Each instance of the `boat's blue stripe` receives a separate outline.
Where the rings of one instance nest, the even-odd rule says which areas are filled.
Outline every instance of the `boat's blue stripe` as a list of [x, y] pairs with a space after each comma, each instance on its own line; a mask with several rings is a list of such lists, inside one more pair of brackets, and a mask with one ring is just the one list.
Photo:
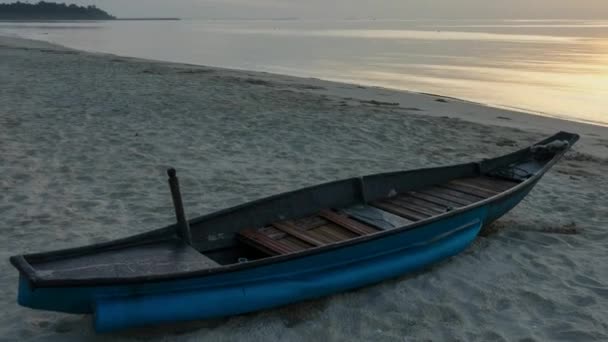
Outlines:
[[261, 281], [230, 287], [219, 287], [203, 291], [192, 291], [167, 293], [151, 296], [104, 299], [98, 302], [95, 314], [95, 328], [101, 332], [141, 325], [155, 324], [170, 321], [201, 319], [243, 313], [286, 304], [302, 300], [314, 298], [337, 292], [356, 288], [414, 271], [462, 251], [476, 236], [481, 226], [481, 219], [475, 221], [443, 235], [442, 239], [435, 239], [431, 242], [418, 244], [414, 247], [403, 249], [395, 253], [385, 253], [366, 260], [359, 260], [343, 267], [323, 270], [313, 273], [301, 274], [297, 277], [286, 277], [271, 282]]

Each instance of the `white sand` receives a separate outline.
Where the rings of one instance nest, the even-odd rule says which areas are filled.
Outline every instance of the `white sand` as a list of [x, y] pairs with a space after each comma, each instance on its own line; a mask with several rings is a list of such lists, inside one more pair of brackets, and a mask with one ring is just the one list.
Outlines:
[[[187, 211], [191, 217], [260, 197], [321, 182], [370, 173], [455, 163], [499, 155], [529, 144], [561, 129], [582, 133], [582, 141], [543, 180], [521, 205], [506, 216], [464, 253], [425, 272], [323, 299], [243, 316], [148, 329], [110, 336], [118, 340], [146, 339], [157, 340], [351, 340], [576, 341], [608, 339], [608, 177], [608, 129], [508, 111], [450, 99], [438, 103], [440, 97], [276, 75], [164, 63], [86, 53], [14, 38], [0, 38], [0, 213], [2, 229], [0, 287], [0, 340], [102, 340], [109, 336], [95, 336], [88, 317], [33, 311], [16, 305], [17, 274], [6, 259], [13, 254], [76, 246], [133, 234], [173, 222], [172, 211], [164, 171], [170, 165], [176, 167], [181, 177]], [[372, 100], [397, 105], [365, 103]]]

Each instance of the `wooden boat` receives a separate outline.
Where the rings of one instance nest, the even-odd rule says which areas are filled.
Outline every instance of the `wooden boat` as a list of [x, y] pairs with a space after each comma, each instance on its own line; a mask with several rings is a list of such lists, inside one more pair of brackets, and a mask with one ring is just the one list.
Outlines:
[[332, 182], [266, 198], [190, 220], [185, 220], [175, 172], [169, 174], [178, 219], [176, 224], [124, 239], [82, 247], [44, 253], [14, 256], [10, 260], [20, 273], [18, 302], [25, 307], [71, 313], [93, 313], [96, 330], [102, 332], [144, 325], [233, 315], [263, 309], [352, 289], [417, 270], [461, 252], [475, 239], [481, 228], [495, 220], [519, 203], [541, 178], [578, 139], [578, 135], [561, 132], [532, 146], [498, 158], [457, 165], [374, 175]]

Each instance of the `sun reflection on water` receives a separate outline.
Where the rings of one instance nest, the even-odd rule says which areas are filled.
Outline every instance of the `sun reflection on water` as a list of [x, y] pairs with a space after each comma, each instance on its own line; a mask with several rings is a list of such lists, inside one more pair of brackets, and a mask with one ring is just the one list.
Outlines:
[[499, 106], [517, 108], [570, 119], [608, 124], [608, 21], [546, 20], [472, 20], [468, 21], [408, 20], [281, 21], [213, 20], [185, 20], [177, 22], [154, 22], [36, 23], [0, 23], [0, 34], [14, 34], [56, 42], [70, 47], [160, 60], [283, 73], [295, 75], [345, 81], [440, 94]]

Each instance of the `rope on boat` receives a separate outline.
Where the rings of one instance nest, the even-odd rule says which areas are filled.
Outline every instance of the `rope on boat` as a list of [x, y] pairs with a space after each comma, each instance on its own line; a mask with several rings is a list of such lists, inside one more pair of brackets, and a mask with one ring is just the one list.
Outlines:
[[570, 143], [565, 140], [556, 140], [547, 144], [539, 145], [535, 145], [531, 147], [531, 152], [535, 158], [535, 159], [540, 160], [544, 160], [552, 158], [557, 153], [567, 149], [570, 147]]
[[[552, 158], [558, 153], [569, 148], [571, 144], [565, 140], [556, 140], [546, 144], [535, 145], [530, 148], [530, 151], [534, 160], [538, 162], [542, 162]], [[519, 163], [514, 163], [505, 167], [492, 171], [491, 175], [511, 180], [525, 180], [535, 174], [524, 167], [520, 167]]]

